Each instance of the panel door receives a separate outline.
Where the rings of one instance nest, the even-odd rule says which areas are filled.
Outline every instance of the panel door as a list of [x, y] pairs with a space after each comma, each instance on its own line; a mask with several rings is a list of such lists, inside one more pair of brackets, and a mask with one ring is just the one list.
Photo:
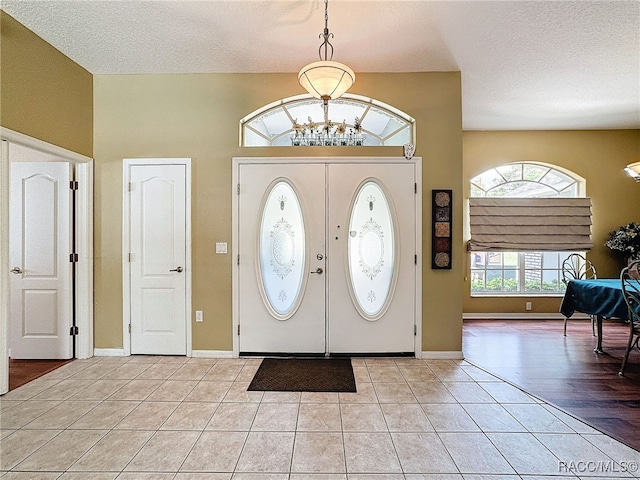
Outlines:
[[415, 349], [415, 285], [416, 278], [415, 181], [414, 164], [373, 164], [367, 165], [331, 164], [328, 169], [328, 344], [330, 353], [413, 353]]
[[289, 165], [276, 164], [239, 166], [239, 266], [239, 349], [241, 354], [260, 353], [288, 353], [325, 354], [325, 343], [325, 166], [321, 164]]
[[69, 187], [72, 166], [66, 162], [12, 162], [10, 166], [10, 257], [11, 279], [10, 308], [11, 312], [9, 344], [12, 358], [21, 359], [68, 359], [72, 357], [72, 339], [70, 332], [72, 321], [72, 273], [70, 260], [71, 246], [71, 191]]
[[187, 355], [186, 331], [187, 325], [186, 273], [185, 269], [186, 255], [186, 165], [131, 165], [130, 170], [130, 252], [131, 354]]

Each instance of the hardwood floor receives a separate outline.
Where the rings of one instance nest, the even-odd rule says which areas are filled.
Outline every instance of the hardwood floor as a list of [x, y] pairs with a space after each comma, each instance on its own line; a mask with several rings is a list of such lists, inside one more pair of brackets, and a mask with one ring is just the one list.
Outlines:
[[73, 360], [19, 360], [9, 358], [9, 391], [13, 390]]
[[613, 320], [603, 322], [603, 348], [606, 353], [599, 355], [593, 352], [597, 340], [592, 335], [590, 322], [581, 320], [570, 321], [567, 330], [567, 337], [563, 336], [563, 321], [547, 320], [472, 320], [463, 322], [463, 350], [466, 360], [486, 370], [581, 419], [601, 431], [640, 451], [640, 352], [636, 349], [631, 351], [624, 378], [618, 375], [629, 334], [629, 326]]

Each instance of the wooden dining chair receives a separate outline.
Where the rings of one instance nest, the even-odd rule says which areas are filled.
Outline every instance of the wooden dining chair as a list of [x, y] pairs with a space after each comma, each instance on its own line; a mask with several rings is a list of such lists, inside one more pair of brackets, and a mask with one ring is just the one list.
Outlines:
[[[573, 253], [564, 260], [562, 264], [562, 280], [565, 285], [571, 280], [586, 279], [597, 279], [596, 269], [590, 260], [586, 259], [583, 255]], [[591, 315], [592, 335], [596, 337], [595, 330], [595, 325], [596, 319], [594, 315]], [[564, 324], [564, 335], [566, 336], [568, 317], [565, 317]]]
[[640, 269], [640, 260], [636, 260], [623, 269], [620, 276], [624, 298], [628, 309], [628, 316], [630, 329], [629, 340], [620, 370], [619, 375], [623, 376], [630, 351], [635, 347], [640, 349], [638, 344], [640, 337], [640, 278], [637, 274]]

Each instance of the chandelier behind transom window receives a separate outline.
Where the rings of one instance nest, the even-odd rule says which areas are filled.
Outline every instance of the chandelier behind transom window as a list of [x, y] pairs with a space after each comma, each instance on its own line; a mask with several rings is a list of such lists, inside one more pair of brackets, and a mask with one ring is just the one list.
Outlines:
[[302, 95], [283, 99], [265, 106], [247, 115], [240, 121], [241, 133], [240, 145], [248, 147], [255, 146], [290, 146], [294, 147], [319, 146], [401, 146], [407, 143], [415, 143], [415, 121], [412, 117], [393, 107], [371, 98], [345, 93], [341, 98], [331, 101], [327, 121], [325, 119], [321, 101], [306, 95]]

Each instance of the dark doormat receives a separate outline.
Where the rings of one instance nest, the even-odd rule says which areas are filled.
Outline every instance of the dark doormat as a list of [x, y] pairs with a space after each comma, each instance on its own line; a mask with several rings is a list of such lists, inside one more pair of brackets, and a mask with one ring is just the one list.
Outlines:
[[350, 358], [264, 358], [247, 390], [251, 391], [289, 391], [312, 392], [356, 392], [356, 385]]

